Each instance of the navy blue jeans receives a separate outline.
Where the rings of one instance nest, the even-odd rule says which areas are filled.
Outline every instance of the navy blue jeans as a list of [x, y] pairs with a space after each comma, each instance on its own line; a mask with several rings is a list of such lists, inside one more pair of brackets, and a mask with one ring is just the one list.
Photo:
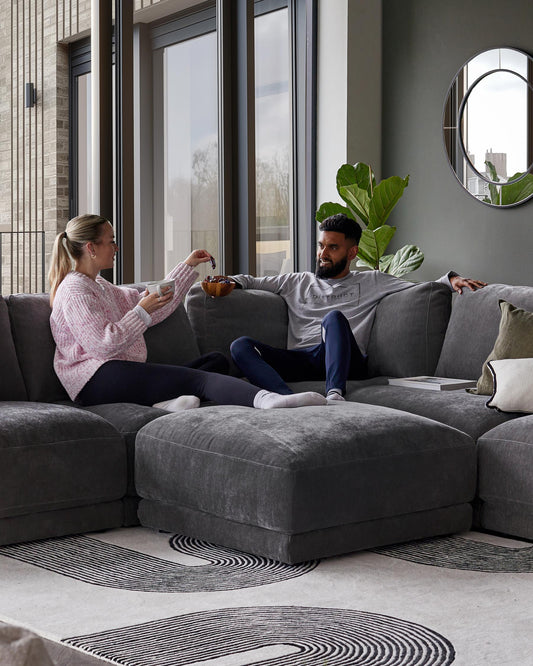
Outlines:
[[322, 341], [317, 345], [305, 348], [291, 350], [275, 348], [246, 336], [236, 339], [231, 346], [232, 358], [243, 374], [256, 386], [282, 394], [290, 394], [294, 392], [285, 384], [292, 381], [326, 380], [326, 393], [331, 389], [339, 389], [345, 394], [347, 379], [362, 379], [367, 377], [367, 357], [362, 354], [353, 335], [348, 320], [340, 311], [332, 311], [325, 316], [322, 322]]

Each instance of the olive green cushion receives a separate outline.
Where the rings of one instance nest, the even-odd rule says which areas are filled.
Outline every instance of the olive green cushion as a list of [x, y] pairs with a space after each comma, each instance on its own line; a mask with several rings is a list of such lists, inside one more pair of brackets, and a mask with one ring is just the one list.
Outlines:
[[493, 360], [533, 357], [533, 313], [517, 307], [503, 300], [499, 300], [499, 305], [502, 313], [500, 323], [499, 332], [493, 348], [483, 365], [482, 372], [475, 389], [470, 389], [470, 392], [485, 395], [493, 395], [493, 378], [487, 363]]

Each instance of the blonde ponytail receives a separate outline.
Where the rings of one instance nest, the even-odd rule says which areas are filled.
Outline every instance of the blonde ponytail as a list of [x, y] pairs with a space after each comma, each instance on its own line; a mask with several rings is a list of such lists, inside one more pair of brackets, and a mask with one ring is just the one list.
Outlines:
[[83, 255], [83, 247], [90, 242], [97, 243], [103, 230], [103, 225], [109, 221], [98, 215], [85, 214], [72, 219], [67, 223], [65, 231], [57, 234], [53, 247], [48, 276], [50, 284], [50, 304], [52, 305], [58, 288], [68, 273], [73, 270], [75, 264]]

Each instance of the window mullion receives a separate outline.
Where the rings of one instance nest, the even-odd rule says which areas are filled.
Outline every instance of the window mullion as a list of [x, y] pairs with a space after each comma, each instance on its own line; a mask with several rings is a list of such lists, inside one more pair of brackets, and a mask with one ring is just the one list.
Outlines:
[[219, 181], [222, 185], [219, 189], [221, 221], [223, 227], [225, 271], [229, 273], [241, 272], [254, 274], [256, 266], [256, 245], [255, 146], [254, 26], [254, 0], [217, 0], [217, 37], [219, 41], [219, 114], [220, 140]]

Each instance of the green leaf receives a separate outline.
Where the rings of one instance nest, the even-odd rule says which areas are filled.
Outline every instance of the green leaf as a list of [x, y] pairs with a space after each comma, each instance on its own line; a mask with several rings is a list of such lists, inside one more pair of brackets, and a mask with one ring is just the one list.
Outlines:
[[[533, 174], [528, 174], [518, 182], [501, 186], [502, 194], [502, 198], [501, 205], [508, 205], [522, 201], [526, 199], [533, 194]], [[517, 178], [523, 174], [517, 173], [512, 176], [509, 180]]]
[[372, 261], [361, 258], [358, 253], [356, 265], [361, 267], [364, 266], [368, 267], [374, 270], [376, 270], [376, 268]]
[[375, 187], [373, 196], [368, 208], [369, 218], [368, 225], [370, 229], [378, 228], [384, 224], [403, 193], [409, 182], [409, 175], [404, 180], [396, 175], [382, 181]]
[[354, 168], [355, 174], [355, 182], [358, 186], [367, 191], [370, 197], [372, 197], [373, 191], [376, 185], [375, 177], [372, 168], [367, 164], [360, 162], [355, 164]]
[[344, 164], [338, 169], [336, 177], [336, 181], [337, 191], [339, 191], [341, 187], [354, 184], [357, 184], [357, 179], [354, 165], [348, 164]]
[[388, 268], [394, 256], [393, 254], [387, 254], [389, 255], [384, 255], [380, 258], [379, 265], [379, 270], [386, 273], [388, 272]]
[[491, 181], [498, 182], [500, 181], [499, 177], [498, 177], [496, 169], [493, 163], [488, 160], [484, 162], [486, 166], [490, 176]]
[[[375, 245], [372, 231], [367, 234], [367, 230], [363, 230], [361, 238], [359, 242], [357, 255], [358, 265], [366, 265], [373, 269], [378, 269], [379, 259], [375, 253]], [[370, 234], [370, 238], [368, 238], [368, 234]]]
[[489, 200], [486, 196], [485, 199], [486, 201], [494, 205], [500, 205], [500, 189], [496, 184], [489, 183], [488, 186], [490, 196]]
[[379, 269], [379, 261], [390, 241], [396, 232], [396, 228], [388, 225], [384, 225], [374, 230], [367, 229], [363, 230], [360, 242], [359, 241], [358, 257], [368, 265], [375, 269]]
[[355, 219], [353, 215], [349, 209], [341, 204], [332, 202], [327, 202], [322, 204], [316, 212], [315, 218], [317, 222], [321, 222], [328, 217], [336, 214], [341, 213], [345, 214], [349, 217]]
[[370, 197], [375, 185], [375, 178], [372, 170], [370, 166], [361, 162], [354, 165], [346, 164], [342, 165], [338, 170], [336, 180], [337, 190], [340, 191], [340, 188], [345, 186], [356, 185], [362, 189], [366, 190]]
[[386, 272], [397, 277], [399, 277], [415, 270], [421, 265], [424, 259], [424, 256], [421, 250], [417, 247], [413, 245], [405, 245], [397, 251], [388, 265]]
[[339, 189], [339, 193], [342, 198], [348, 205], [350, 209], [354, 211], [364, 224], [366, 227], [368, 224], [368, 215], [370, 199], [367, 191], [354, 184], [350, 185], [342, 186]]

